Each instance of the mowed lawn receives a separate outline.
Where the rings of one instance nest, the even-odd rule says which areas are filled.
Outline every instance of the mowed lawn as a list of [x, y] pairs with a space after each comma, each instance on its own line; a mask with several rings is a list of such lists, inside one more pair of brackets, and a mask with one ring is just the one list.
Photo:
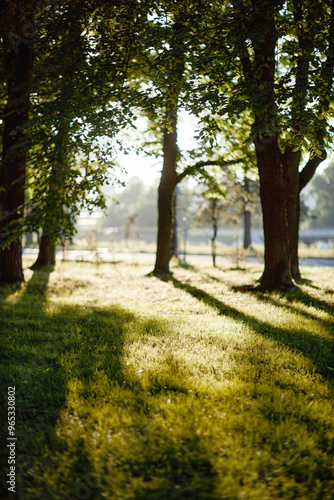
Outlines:
[[[174, 267], [174, 280], [164, 281], [147, 275], [153, 267], [123, 264], [68, 263], [58, 263], [54, 272], [25, 270], [26, 282], [18, 291], [9, 286], [0, 291], [2, 425], [6, 422], [7, 386], [16, 386], [16, 493], [7, 495], [21, 500], [86, 499], [175, 499], [334, 500], [334, 270], [329, 268], [304, 268], [305, 284], [285, 295], [278, 293], [262, 294], [241, 290], [236, 287], [252, 282], [260, 276], [261, 267], [251, 266], [244, 269]], [[4, 486], [8, 467], [3, 456], [1, 478]]]

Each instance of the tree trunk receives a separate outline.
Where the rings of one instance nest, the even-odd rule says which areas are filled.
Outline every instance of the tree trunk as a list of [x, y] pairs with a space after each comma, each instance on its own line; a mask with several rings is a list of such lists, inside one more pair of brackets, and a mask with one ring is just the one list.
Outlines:
[[301, 156], [300, 151], [292, 152], [292, 147], [287, 147], [283, 157], [283, 164], [286, 192], [288, 226], [289, 248], [292, 278], [298, 281], [301, 277], [299, 266], [298, 248], [299, 240], [300, 204], [300, 192], [307, 184], [311, 179], [320, 163], [326, 159], [326, 152], [323, 147], [323, 131], [318, 132], [319, 143], [322, 150], [321, 156], [315, 156], [310, 158], [299, 174], [299, 167]]
[[158, 191], [158, 224], [157, 247], [155, 266], [153, 272], [154, 275], [165, 274], [169, 274], [169, 263], [171, 255], [172, 243], [172, 231], [174, 220], [174, 192], [177, 182], [176, 166], [177, 156], [177, 130], [176, 132], [177, 119], [175, 114], [172, 124], [172, 132], [165, 128], [164, 135], [163, 151], [164, 155], [163, 168]]
[[3, 130], [3, 143], [2, 160], [0, 168], [0, 242], [2, 247], [0, 251], [0, 283], [16, 283], [24, 280], [22, 265], [22, 249], [20, 219], [23, 217], [25, 176], [26, 150], [25, 138], [22, 130], [28, 119], [30, 87], [33, 65], [33, 49], [29, 42], [16, 45], [15, 50], [7, 44], [7, 35], [5, 35], [3, 41], [5, 70], [7, 75], [7, 102], [5, 110]]
[[[286, 208], [286, 202], [282, 155], [278, 143], [278, 135], [268, 135], [262, 133], [262, 137], [258, 134], [254, 140], [260, 180], [260, 191], [263, 219], [265, 253], [264, 258], [264, 270], [261, 280], [260, 288], [264, 290], [287, 289], [293, 285], [289, 254], [288, 227]], [[259, 72], [259, 77], [256, 77], [257, 83], [265, 89], [266, 95], [266, 105], [260, 109], [255, 106], [254, 111], [255, 118], [254, 127], [260, 129], [266, 129], [266, 121], [276, 122], [277, 111], [274, 91], [275, 69], [275, 54], [278, 34], [276, 29], [275, 10], [275, 3], [269, 2], [261, 2], [256, 4], [259, 17], [258, 21], [262, 23], [265, 36], [259, 41], [254, 41], [254, 65]]]
[[287, 289], [293, 285], [290, 265], [289, 252], [288, 229], [286, 207], [286, 201], [284, 179], [282, 163], [282, 156], [278, 144], [277, 137], [268, 137], [263, 140], [258, 137], [255, 142], [258, 167], [260, 179], [260, 191], [263, 219], [265, 252], [264, 259], [264, 270], [261, 280], [261, 290]]
[[213, 235], [211, 241], [211, 248], [213, 264], [213, 267], [216, 267], [216, 240], [218, 228], [217, 216], [216, 211], [217, 200], [214, 197], [212, 200], [212, 221]]
[[290, 256], [291, 272], [293, 279], [298, 280], [301, 278], [299, 267], [298, 249], [299, 237], [299, 218], [300, 210], [299, 187], [299, 166], [301, 154], [300, 151], [292, 152], [292, 147], [287, 147], [283, 157], [283, 166], [286, 195], [287, 218], [288, 222], [289, 254]]
[[[248, 198], [244, 203], [244, 240], [243, 245], [244, 249], [248, 249], [250, 247], [251, 243], [251, 212], [247, 208]], [[244, 187], [245, 191], [247, 194], [247, 199], [250, 192], [250, 181], [246, 174], [244, 180]]]
[[173, 256], [177, 258], [179, 257], [178, 244], [178, 232], [177, 211], [177, 200], [178, 190], [177, 186], [174, 190], [173, 205], [173, 217], [172, 234], [171, 241], [172, 239], [171, 256], [172, 258]]
[[[56, 148], [54, 161], [53, 161], [49, 178], [48, 188], [46, 200], [44, 207], [44, 219], [42, 225], [42, 235], [39, 246], [39, 254], [37, 260], [30, 269], [37, 269], [44, 266], [55, 264], [55, 246], [59, 238], [61, 230], [59, 226], [63, 218], [63, 206], [65, 195], [64, 189], [65, 181], [66, 159], [66, 147], [68, 140], [68, 125], [64, 120], [58, 128], [58, 133], [55, 139]], [[129, 225], [127, 237], [131, 231], [131, 221], [129, 220], [127, 226]]]
[[245, 208], [244, 213], [244, 241], [243, 245], [244, 249], [248, 249], [251, 245], [251, 212]]
[[186, 28], [183, 22], [183, 12], [181, 12], [179, 18], [176, 19], [172, 27], [173, 33], [170, 43], [168, 80], [169, 78], [169, 89], [165, 96], [166, 102], [166, 125], [164, 129], [163, 146], [163, 156], [164, 154], [163, 166], [158, 193], [158, 230], [156, 260], [153, 274], [156, 275], [169, 273], [169, 265], [172, 249], [172, 240], [174, 221], [174, 191], [177, 184], [181, 179], [176, 172], [176, 167], [178, 154], [177, 137], [177, 121], [178, 101], [182, 89], [185, 58], [185, 49], [183, 39], [184, 32]]
[[55, 265], [55, 245], [53, 241], [49, 237], [43, 233], [39, 245], [39, 254], [37, 259], [35, 263], [31, 267], [31, 269], [35, 270], [48, 265]]

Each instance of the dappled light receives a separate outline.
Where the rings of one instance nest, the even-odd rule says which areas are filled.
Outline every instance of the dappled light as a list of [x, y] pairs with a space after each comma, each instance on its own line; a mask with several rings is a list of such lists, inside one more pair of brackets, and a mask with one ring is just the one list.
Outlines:
[[334, 0], [283, 1], [123, 0], [4, 0], [0, 4], [0, 353], [1, 421], [4, 445], [0, 471], [1, 499], [40, 500], [333, 500], [334, 484], [334, 196], [333, 128], [334, 48]]
[[[310, 487], [328, 500], [334, 480], [331, 469], [333, 368], [333, 322], [329, 301], [319, 290], [306, 287], [293, 297], [234, 292], [228, 280], [245, 277], [242, 271], [221, 270], [216, 280], [212, 280], [210, 268], [173, 267], [173, 276], [168, 282], [144, 275], [147, 267], [59, 263], [53, 273], [31, 270], [26, 284], [11, 296], [5, 290], [2, 297], [5, 358], [1, 376], [5, 383], [15, 380], [20, 417], [17, 434], [20, 445], [20, 472], [17, 485], [22, 498], [79, 498], [85, 490], [88, 498], [204, 498], [231, 498], [241, 495], [258, 497], [261, 492], [293, 500], [306, 495]], [[312, 307], [312, 290], [322, 295], [317, 299], [322, 309]]]

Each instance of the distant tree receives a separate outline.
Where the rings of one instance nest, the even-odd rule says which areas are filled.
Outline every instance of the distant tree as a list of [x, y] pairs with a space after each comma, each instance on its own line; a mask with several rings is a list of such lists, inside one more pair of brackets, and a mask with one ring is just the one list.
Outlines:
[[132, 213], [127, 216], [127, 218], [126, 223], [124, 229], [124, 236], [127, 248], [129, 245], [129, 240], [132, 239], [137, 239], [139, 235], [138, 235], [137, 231], [138, 223], [138, 213]]
[[321, 227], [334, 227], [334, 163], [330, 163], [326, 169], [322, 173], [317, 175], [312, 179], [310, 187], [310, 194], [314, 196], [316, 201], [316, 205], [314, 209], [311, 210], [312, 226]]
[[[173, 254], [175, 257], [180, 258], [180, 254], [183, 253], [183, 262], [186, 263], [187, 250], [187, 246], [190, 228], [195, 220], [197, 215], [202, 201], [197, 189], [190, 188], [188, 184], [186, 183], [180, 186], [177, 186], [176, 190], [177, 194], [177, 204], [175, 214], [175, 219], [178, 223], [174, 229], [176, 233], [176, 243], [174, 240], [174, 244], [179, 242], [178, 235], [182, 237], [183, 249], [180, 245]], [[174, 233], [173, 236], [175, 238]]]
[[197, 225], [211, 225], [212, 229], [211, 247], [211, 251], [213, 262], [213, 266], [216, 266], [216, 257], [217, 253], [216, 246], [216, 241], [220, 224], [232, 225], [239, 224], [244, 217], [245, 206], [246, 200], [250, 205], [250, 198], [244, 187], [244, 181], [236, 176], [236, 172], [232, 170], [226, 169], [213, 176], [208, 183], [208, 188], [203, 191], [202, 196], [205, 201], [198, 211], [196, 218]]

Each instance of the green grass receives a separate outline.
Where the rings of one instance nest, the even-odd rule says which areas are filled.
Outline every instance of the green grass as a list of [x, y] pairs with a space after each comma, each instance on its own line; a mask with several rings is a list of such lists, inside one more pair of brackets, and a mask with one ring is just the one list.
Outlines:
[[[333, 500], [334, 482], [334, 374], [333, 269], [306, 268], [307, 283], [285, 295], [242, 292], [236, 287], [252, 282], [259, 276], [260, 268], [252, 265], [243, 270], [206, 267], [175, 267], [173, 279], [167, 282], [146, 275], [152, 267], [104, 264], [98, 265], [68, 262], [58, 264], [55, 271], [33, 272], [26, 269], [26, 284], [19, 289], [5, 288], [0, 293], [1, 350], [3, 361], [0, 369], [2, 408], [6, 407], [7, 386], [16, 385], [17, 425], [16, 498], [24, 500], [41, 499], [194, 499], [263, 500], [281, 499]], [[8, 471], [3, 467], [2, 481]], [[1, 421], [7, 416], [2, 410]]]

